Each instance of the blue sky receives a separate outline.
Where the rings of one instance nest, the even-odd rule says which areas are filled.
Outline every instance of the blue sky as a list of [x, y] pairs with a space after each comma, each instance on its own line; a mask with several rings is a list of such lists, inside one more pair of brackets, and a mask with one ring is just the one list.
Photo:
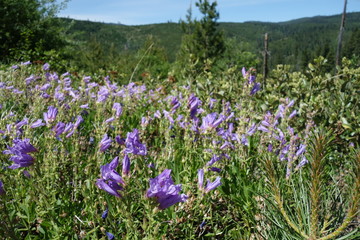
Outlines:
[[[135, 25], [156, 23], [173, 22], [179, 22], [180, 18], [184, 20], [188, 9], [192, 4], [193, 16], [198, 18], [202, 17], [197, 12], [197, 8], [193, 5], [197, 0], [70, 0], [66, 9], [62, 10], [58, 15], [63, 17], [111, 23], [119, 23], [127, 25]], [[234, 22], [259, 21], [280, 22], [305, 17], [310, 17], [320, 15], [325, 16], [343, 13], [342, 12], [344, 0], [217, 0], [218, 6], [217, 8], [220, 13], [220, 17], [219, 22]], [[348, 0], [347, 12], [360, 12], [360, 0]]]

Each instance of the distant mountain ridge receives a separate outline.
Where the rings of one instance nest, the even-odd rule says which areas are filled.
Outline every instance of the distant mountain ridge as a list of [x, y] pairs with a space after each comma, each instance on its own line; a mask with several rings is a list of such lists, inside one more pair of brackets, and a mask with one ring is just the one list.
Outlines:
[[[341, 14], [329, 16], [318, 16], [296, 19], [284, 22], [273, 23], [269, 22], [254, 22], [252, 21], [240, 23], [228, 22], [219, 22], [219, 29], [223, 30], [226, 37], [234, 39], [234, 43], [246, 43], [249, 47], [248, 51], [257, 54], [261, 59], [261, 53], [263, 46], [263, 37], [265, 33], [269, 33], [269, 49], [271, 53], [271, 64], [288, 63], [295, 65], [304, 64], [313, 57], [321, 55], [329, 58], [333, 57], [336, 46], [337, 37], [340, 26]], [[66, 24], [72, 23], [67, 33], [76, 41], [84, 42], [95, 39], [106, 47], [114, 47], [119, 51], [135, 51], [142, 46], [149, 35], [153, 36], [166, 51], [171, 62], [175, 60], [177, 52], [181, 44], [182, 32], [179, 23], [163, 23], [131, 26], [119, 24], [115, 24], [76, 20], [64, 18]], [[360, 12], [347, 13], [346, 19], [344, 41], [345, 44], [351, 33], [360, 27]]]

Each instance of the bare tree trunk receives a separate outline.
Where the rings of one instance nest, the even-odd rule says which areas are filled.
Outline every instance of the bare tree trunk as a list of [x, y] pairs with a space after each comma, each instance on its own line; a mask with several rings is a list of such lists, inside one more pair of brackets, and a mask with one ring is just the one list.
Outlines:
[[268, 47], [268, 33], [265, 33], [264, 40], [264, 55], [263, 72], [263, 86], [265, 87], [267, 77], [268, 73], [268, 54], [269, 56]]
[[347, 0], [344, 0], [344, 7], [343, 11], [341, 24], [339, 33], [338, 38], [338, 42], [336, 54], [336, 66], [341, 66], [341, 55], [342, 41], [345, 23], [346, 13]]

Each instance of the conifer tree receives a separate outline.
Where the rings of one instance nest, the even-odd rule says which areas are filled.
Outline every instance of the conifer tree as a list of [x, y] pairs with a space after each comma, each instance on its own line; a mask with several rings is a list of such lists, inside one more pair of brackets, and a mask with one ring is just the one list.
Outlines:
[[191, 7], [188, 11], [188, 14], [185, 21], [180, 22], [184, 33], [181, 46], [180, 52], [178, 56], [178, 61], [183, 64], [191, 66], [192, 71], [196, 74], [204, 70], [209, 70], [212, 64], [216, 63], [216, 61], [220, 59], [225, 50], [225, 41], [223, 32], [219, 30], [217, 21], [219, 18], [219, 13], [216, 9], [217, 3], [216, 1], [211, 3], [207, 0], [199, 0], [195, 3], [203, 17], [199, 20], [192, 20], [192, 16]]
[[43, 52], [58, 48], [64, 44], [64, 40], [60, 37], [61, 28], [59, 20], [55, 16], [58, 11], [66, 2], [58, 3], [62, 1], [52, 0], [0, 0], [0, 61], [23, 60], [32, 60], [28, 58], [40, 56]]

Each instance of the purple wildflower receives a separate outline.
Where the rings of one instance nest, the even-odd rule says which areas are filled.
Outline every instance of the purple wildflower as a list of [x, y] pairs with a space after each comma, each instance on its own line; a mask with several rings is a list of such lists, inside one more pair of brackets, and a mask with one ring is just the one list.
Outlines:
[[48, 71], [50, 69], [50, 65], [47, 63], [45, 63], [42, 68], [44, 71]]
[[29, 61], [25, 61], [27, 62], [21, 62], [20, 66], [21, 65], [23, 66], [26, 65], [30, 65], [32, 63]]
[[161, 119], [161, 113], [158, 109], [154, 114], [154, 118], [156, 118]]
[[256, 129], [256, 125], [254, 122], [252, 125], [248, 130], [246, 134], [246, 135], [251, 136], [256, 132], [257, 128]]
[[103, 122], [106, 123], [110, 123], [114, 121], [115, 119], [115, 117], [111, 117], [107, 119]]
[[243, 146], [248, 146], [249, 144], [249, 142], [246, 136], [247, 135], [242, 135], [241, 142], [241, 144], [245, 145]]
[[115, 114], [116, 118], [119, 118], [121, 116], [122, 112], [122, 107], [120, 103], [115, 103], [113, 104], [113, 108], [116, 112]]
[[280, 118], [284, 118], [285, 108], [283, 104], [280, 104], [278, 108], [278, 111], [275, 117], [276, 120]]
[[100, 103], [101, 103], [105, 102], [108, 97], [109, 97], [110, 93], [108, 89], [106, 88], [108, 87], [102, 86], [101, 85], [100, 89], [97, 94], [98, 95], [97, 97], [97, 101], [95, 102]]
[[146, 166], [149, 168], [155, 168], [155, 167], [154, 163], [150, 163]]
[[81, 107], [79, 108], [85, 109], [89, 109], [89, 108], [88, 104], [84, 104], [79, 106]]
[[198, 99], [200, 98], [198, 98], [192, 94], [191, 94], [188, 100], [188, 107], [190, 110], [190, 116], [192, 119], [195, 118], [196, 114], [197, 114], [199, 109], [198, 110], [199, 106], [203, 103]]
[[128, 176], [130, 172], [130, 159], [128, 155], [126, 153], [123, 159], [122, 166], [122, 173], [124, 176]]
[[31, 124], [30, 128], [35, 128], [40, 127], [45, 125], [46, 124], [42, 122], [42, 119], [39, 119], [37, 120]]
[[295, 101], [293, 100], [292, 100], [288, 103], [287, 108], [293, 107], [292, 106], [294, 105]]
[[8, 167], [11, 169], [16, 169], [22, 167], [26, 167], [31, 166], [34, 162], [34, 158], [31, 156], [27, 154], [23, 153], [19, 153], [10, 157], [10, 160], [14, 162], [15, 163]]
[[255, 94], [256, 93], [261, 90], [261, 84], [259, 83], [255, 83], [253, 87], [250, 92], [250, 94], [251, 96]]
[[66, 126], [66, 124], [62, 122], [58, 122], [53, 128], [52, 131], [54, 131], [55, 135], [55, 137], [59, 137], [64, 131]]
[[111, 146], [112, 140], [112, 139], [106, 134], [105, 133], [100, 143], [100, 151], [103, 152], [104, 152]]
[[26, 85], [28, 85], [32, 82], [36, 80], [35, 76], [33, 75], [30, 76], [25, 79]]
[[218, 101], [216, 99], [210, 98], [209, 103], [209, 108], [212, 109], [214, 108], [214, 104]]
[[209, 167], [209, 170], [215, 172], [220, 173], [222, 170], [219, 168], [215, 167], [211, 167], [210, 169]]
[[301, 161], [300, 162], [296, 167], [295, 169], [298, 170], [308, 163], [309, 161], [305, 158], [307, 157], [303, 156]]
[[73, 130], [74, 126], [74, 124], [72, 123], [68, 123], [65, 125], [64, 132], [65, 133], [67, 133]]
[[23, 120], [18, 122], [18, 123], [15, 124], [16, 129], [18, 129], [22, 127], [23, 126], [28, 124], [28, 118], [24, 118]]
[[55, 121], [56, 117], [58, 113], [58, 109], [56, 107], [50, 106], [48, 107], [48, 111], [43, 114], [45, 122], [47, 123], [45, 124], [49, 124]]
[[179, 202], [185, 202], [188, 197], [187, 195], [178, 193], [181, 191], [181, 184], [175, 185], [170, 175], [171, 171], [170, 169], [165, 169], [161, 174], [156, 177], [152, 179], [150, 179], [150, 187], [147, 192], [146, 195], [148, 198], [155, 197], [156, 199], [159, 204], [159, 208], [161, 209], [165, 209]]
[[163, 110], [164, 117], [166, 117], [172, 125], [173, 123], [174, 125], [174, 120], [170, 113], [171, 112], [165, 111], [167, 110]]
[[120, 145], [125, 145], [125, 139], [123, 138], [119, 135], [118, 134], [115, 138], [115, 141]]
[[213, 113], [211, 113], [206, 116], [202, 118], [202, 124], [200, 127], [201, 130], [205, 132], [205, 131], [210, 130], [217, 127], [224, 121], [226, 117], [223, 115], [221, 113], [217, 119], [217, 113], [215, 112]]
[[296, 156], [298, 156], [302, 154], [306, 151], [306, 145], [300, 144], [300, 145], [297, 151], [296, 152]]
[[270, 132], [269, 129], [268, 130], [265, 126], [261, 125], [257, 128], [257, 129], [264, 132]]
[[119, 161], [119, 157], [116, 157], [108, 164], [103, 165], [105, 166], [101, 166], [101, 179], [97, 179], [96, 185], [101, 189], [116, 197], [122, 197], [120, 193], [117, 191], [122, 191], [123, 189], [124, 188], [120, 185], [125, 185], [125, 183], [122, 178], [116, 171]]
[[74, 129], [78, 128], [78, 126], [85, 120], [79, 115], [78, 115], [74, 124]]
[[109, 240], [113, 240], [115, 238], [113, 234], [109, 232], [107, 232], [105, 233]]
[[207, 193], [212, 190], [213, 190], [219, 186], [221, 185], [221, 177], [217, 177], [215, 181], [214, 182], [210, 182], [209, 178], [207, 181], [207, 184], [205, 189], [205, 193]]
[[101, 219], [106, 219], [108, 215], [108, 208], [106, 208], [104, 212], [103, 212], [101, 217], [103, 218]]
[[199, 169], [198, 172], [198, 185], [199, 189], [203, 189], [204, 174], [204, 170], [203, 169]]
[[223, 155], [218, 155], [214, 154], [211, 159], [211, 160], [207, 162], [206, 166], [211, 166], [216, 162], [220, 160], [225, 156]]
[[127, 154], [131, 153], [137, 155], [147, 155], [147, 150], [145, 145], [140, 142], [139, 133], [140, 132], [136, 129], [133, 129], [133, 132], [131, 132], [127, 133], [127, 137], [125, 141], [126, 146], [125, 153]]
[[297, 110], [294, 110], [288, 117], [288, 119], [291, 119], [296, 116], [297, 112]]
[[[41, 91], [45, 91], [51, 87], [51, 84], [49, 83], [47, 83], [42, 86], [40, 88]], [[26, 80], [28, 80], [27, 78]]]
[[9, 168], [12, 169], [16, 169], [22, 167], [26, 167], [31, 165], [34, 163], [34, 159], [32, 156], [28, 155], [28, 153], [37, 151], [37, 150], [34, 146], [30, 144], [30, 139], [26, 139], [22, 140], [18, 139], [14, 139], [13, 142], [14, 143], [13, 147], [8, 147], [9, 150], [6, 150], [2, 152], [5, 154], [12, 154], [14, 155], [10, 157], [10, 160], [14, 162]]
[[172, 107], [171, 110], [171, 111], [173, 114], [176, 110], [177, 109], [181, 106], [181, 104], [177, 98], [175, 97], [173, 97], [171, 103], [170, 103]]

